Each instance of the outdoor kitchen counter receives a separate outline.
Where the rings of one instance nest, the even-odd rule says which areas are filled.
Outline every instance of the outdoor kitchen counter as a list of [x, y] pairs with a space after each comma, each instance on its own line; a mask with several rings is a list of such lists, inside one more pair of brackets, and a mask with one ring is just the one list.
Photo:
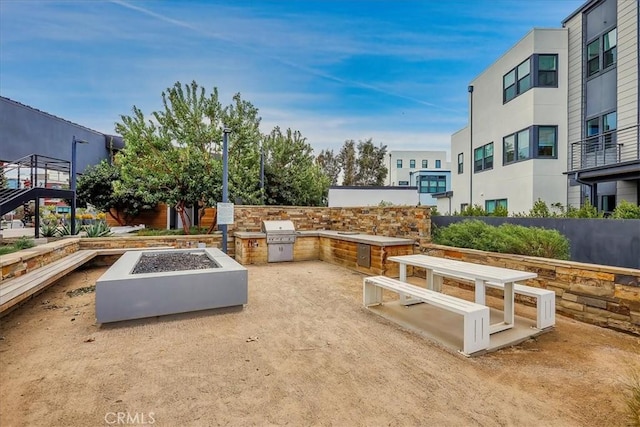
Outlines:
[[377, 235], [349, 232], [326, 230], [322, 230], [320, 231], [315, 231], [319, 237], [324, 237], [351, 242], [366, 244], [383, 247], [390, 246], [398, 246], [413, 245], [415, 240], [404, 238], [390, 237]]

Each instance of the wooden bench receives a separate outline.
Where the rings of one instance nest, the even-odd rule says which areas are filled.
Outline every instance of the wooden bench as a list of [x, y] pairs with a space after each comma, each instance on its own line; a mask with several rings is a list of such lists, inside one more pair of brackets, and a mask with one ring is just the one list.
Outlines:
[[463, 347], [462, 352], [467, 355], [485, 350], [489, 347], [490, 336], [489, 331], [490, 312], [488, 307], [434, 291], [429, 290], [395, 279], [383, 276], [364, 277], [363, 284], [363, 303], [365, 307], [382, 304], [382, 290], [385, 289], [409, 296], [431, 305], [459, 314], [463, 316]]
[[[555, 326], [555, 292], [548, 290], [529, 286], [517, 283], [514, 283], [514, 293], [530, 297], [536, 299], [536, 328], [540, 330]], [[455, 275], [450, 273], [434, 270], [434, 275], [470, 282], [474, 282], [473, 278], [461, 275]], [[484, 284], [488, 287], [504, 290], [504, 284], [488, 281]]]
[[0, 316], [7, 313], [18, 304], [52, 284], [65, 275], [94, 258], [98, 253], [94, 250], [80, 250], [59, 260], [36, 269], [23, 275], [4, 281], [0, 283]]

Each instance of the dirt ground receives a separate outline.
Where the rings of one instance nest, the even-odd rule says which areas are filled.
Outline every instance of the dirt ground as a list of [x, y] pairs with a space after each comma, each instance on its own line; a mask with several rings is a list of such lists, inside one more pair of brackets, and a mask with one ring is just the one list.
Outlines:
[[[97, 426], [130, 424], [168, 426], [254, 425], [302, 425], [559, 426], [626, 426], [624, 384], [632, 367], [640, 364], [640, 338], [558, 317], [556, 330], [519, 345], [475, 358], [467, 358], [447, 350], [362, 308], [362, 275], [334, 265], [317, 261], [249, 267], [249, 304], [241, 310], [226, 309], [132, 321], [103, 326], [95, 325], [94, 293], [77, 290], [92, 285], [107, 268], [88, 268], [71, 274], [0, 321], [0, 426]], [[534, 317], [534, 309], [517, 304], [517, 314]], [[463, 295], [468, 291], [448, 288], [446, 292]]]

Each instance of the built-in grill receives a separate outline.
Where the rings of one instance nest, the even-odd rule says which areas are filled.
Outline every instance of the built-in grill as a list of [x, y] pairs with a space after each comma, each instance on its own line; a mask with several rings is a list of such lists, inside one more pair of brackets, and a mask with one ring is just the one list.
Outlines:
[[268, 252], [267, 262], [274, 262], [293, 261], [294, 257], [293, 252], [293, 248], [296, 238], [296, 232], [293, 222], [289, 220], [274, 220], [266, 221], [262, 221], [262, 230], [266, 235], [266, 240]]

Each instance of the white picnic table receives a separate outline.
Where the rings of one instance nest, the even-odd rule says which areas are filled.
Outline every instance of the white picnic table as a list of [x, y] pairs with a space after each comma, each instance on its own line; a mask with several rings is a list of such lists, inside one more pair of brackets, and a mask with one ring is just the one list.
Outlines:
[[[388, 261], [399, 263], [399, 281], [407, 282], [407, 265], [424, 268], [426, 272], [426, 285], [429, 290], [441, 291], [442, 276], [458, 277], [469, 280], [475, 284], [475, 302], [482, 305], [486, 305], [486, 283], [491, 282], [504, 286], [504, 321], [490, 326], [490, 334], [513, 328], [515, 315], [514, 306], [514, 282], [535, 278], [537, 274], [535, 273], [485, 265], [424, 255], [404, 255], [388, 257]], [[408, 305], [417, 302], [401, 297], [401, 303]]]

